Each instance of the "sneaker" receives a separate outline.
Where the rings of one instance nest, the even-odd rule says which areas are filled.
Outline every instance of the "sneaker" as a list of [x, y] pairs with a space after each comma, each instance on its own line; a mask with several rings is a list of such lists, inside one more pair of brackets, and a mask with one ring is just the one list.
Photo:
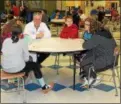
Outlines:
[[47, 88], [43, 89], [42, 88], [42, 92], [45, 94], [46, 94], [53, 89], [54, 85], [53, 81], [52, 83], [49, 83], [51, 84], [44, 86]]
[[91, 85], [90, 84], [95, 80], [94, 78], [90, 78], [89, 81], [88, 83], [88, 81], [85, 77], [84, 79], [84, 83], [80, 86], [82, 87], [86, 87]]
[[81, 86], [82, 87], [86, 86], [87, 84], [88, 86], [88, 81], [84, 76], [83, 83]]
[[95, 81], [92, 85], [95, 86], [99, 85], [102, 79], [99, 77], [97, 77]]

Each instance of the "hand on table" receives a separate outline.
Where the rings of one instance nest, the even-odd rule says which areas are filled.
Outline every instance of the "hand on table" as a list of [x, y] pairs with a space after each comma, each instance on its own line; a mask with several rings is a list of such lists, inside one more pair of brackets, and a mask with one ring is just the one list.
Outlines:
[[36, 39], [39, 39], [43, 37], [44, 35], [43, 31], [42, 33], [41, 31], [40, 33], [36, 35]]

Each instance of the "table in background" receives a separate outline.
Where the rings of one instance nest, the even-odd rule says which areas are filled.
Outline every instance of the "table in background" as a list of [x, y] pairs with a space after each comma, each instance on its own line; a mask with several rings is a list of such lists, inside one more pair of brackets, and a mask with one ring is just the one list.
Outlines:
[[57, 25], [56, 30], [57, 28], [57, 36], [59, 32], [59, 26], [64, 24], [65, 23], [65, 19], [52, 19], [51, 22], [51, 24], [53, 24]]

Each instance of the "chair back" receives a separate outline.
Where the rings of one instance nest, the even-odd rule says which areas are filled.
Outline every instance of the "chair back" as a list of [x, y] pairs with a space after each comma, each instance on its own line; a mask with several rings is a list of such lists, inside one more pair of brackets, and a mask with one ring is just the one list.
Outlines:
[[118, 57], [120, 53], [120, 48], [119, 47], [115, 47], [114, 51], [114, 55], [115, 59], [114, 60], [113, 67], [117, 66], [118, 64]]

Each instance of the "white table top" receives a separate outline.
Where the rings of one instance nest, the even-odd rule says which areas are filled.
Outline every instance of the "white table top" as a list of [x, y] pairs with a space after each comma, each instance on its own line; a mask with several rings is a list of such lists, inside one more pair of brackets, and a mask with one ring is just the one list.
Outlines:
[[53, 19], [52, 18], [51, 23], [65, 23], [65, 19]]
[[79, 51], [84, 50], [82, 46], [82, 45], [84, 41], [85, 40], [79, 39], [68, 39], [54, 38], [49, 38], [47, 39], [42, 39], [34, 40], [29, 46], [29, 51], [38, 52], [47, 52], [52, 53], [67, 52], [75, 52]]
[[105, 16], [111, 16], [111, 14], [105, 14]]

